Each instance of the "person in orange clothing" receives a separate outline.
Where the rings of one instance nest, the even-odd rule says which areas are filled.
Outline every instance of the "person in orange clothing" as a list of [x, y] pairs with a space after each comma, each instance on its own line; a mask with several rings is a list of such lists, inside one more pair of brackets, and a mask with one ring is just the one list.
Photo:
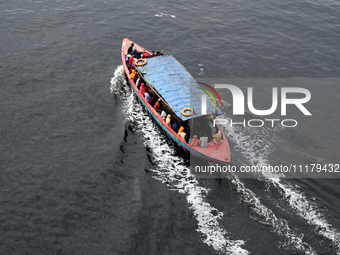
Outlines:
[[157, 112], [161, 112], [161, 103], [160, 105], [161, 99], [157, 99], [159, 100], [155, 103], [154, 108]]
[[190, 144], [192, 146], [198, 146], [199, 142], [199, 138], [198, 140], [197, 135], [194, 135], [194, 138], [191, 139]]
[[179, 134], [182, 132], [184, 132], [185, 128], [183, 125], [181, 125], [178, 131], [178, 135]]
[[130, 75], [131, 78], [134, 79], [136, 75], [136, 71], [137, 70], [133, 69]]

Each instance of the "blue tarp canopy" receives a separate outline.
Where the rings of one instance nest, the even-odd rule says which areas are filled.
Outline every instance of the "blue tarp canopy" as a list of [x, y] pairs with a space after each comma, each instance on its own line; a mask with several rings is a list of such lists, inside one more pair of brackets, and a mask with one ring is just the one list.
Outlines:
[[[215, 105], [212, 99], [205, 92], [201, 90], [199, 86], [186, 70], [173, 56], [169, 55], [170, 56], [159, 56], [147, 59], [146, 65], [138, 67], [139, 71], [143, 73], [144, 77], [165, 100], [176, 114], [179, 117], [184, 121], [191, 118], [202, 116], [202, 94], [205, 94], [207, 99], [207, 110], [205, 115], [214, 114], [215, 109]], [[181, 112], [183, 108], [190, 108], [194, 109], [194, 114], [190, 116], [183, 116]], [[217, 108], [217, 114], [222, 114], [221, 110]]]

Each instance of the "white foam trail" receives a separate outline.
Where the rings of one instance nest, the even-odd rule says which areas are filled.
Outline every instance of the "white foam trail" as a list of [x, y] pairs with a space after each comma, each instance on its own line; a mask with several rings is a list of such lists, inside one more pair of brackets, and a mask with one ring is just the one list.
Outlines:
[[340, 254], [340, 235], [339, 231], [329, 224], [318, 208], [317, 205], [311, 203], [303, 193], [301, 190], [301, 188], [296, 185], [293, 185], [289, 183], [285, 183], [280, 179], [274, 178], [269, 180], [281, 191], [281, 193], [289, 203], [291, 207], [295, 209], [299, 214], [303, 218], [311, 225], [315, 226], [318, 234], [332, 241], [332, 242], [337, 254]]
[[[266, 177], [266, 181], [275, 186], [289, 203], [292, 208], [295, 209], [299, 216], [305, 219], [310, 225], [314, 225], [318, 231], [317, 233], [333, 242], [337, 254], [340, 254], [340, 235], [339, 231], [330, 225], [325, 219], [317, 205], [309, 201], [305, 195], [297, 185], [294, 186], [279, 177], [284, 177], [284, 175], [265, 173], [262, 174]], [[236, 147], [233, 149], [238, 149], [245, 158], [253, 165], [268, 165], [268, 155], [274, 150], [274, 144], [278, 139], [275, 133], [280, 130], [272, 130], [266, 129], [261, 130], [253, 129], [251, 130], [243, 128], [224, 126], [227, 130], [226, 134], [236, 143]], [[253, 136], [257, 132], [261, 132], [265, 136]]]
[[[245, 187], [243, 183], [239, 181], [238, 177], [234, 176], [231, 180], [237, 189], [237, 192], [241, 194], [243, 201], [251, 205], [252, 209], [255, 214], [255, 219], [262, 223], [262, 224], [271, 226], [273, 232], [285, 238], [285, 246], [290, 247], [308, 254], [317, 254], [308, 243], [303, 242], [303, 234], [297, 235], [291, 230], [286, 220], [277, 218], [275, 214], [267, 207], [263, 205], [253, 192]], [[252, 129], [253, 133], [244, 128], [235, 127], [230, 127], [230, 125], [222, 125], [226, 131], [226, 135], [236, 143], [234, 149], [238, 149], [247, 160], [250, 160], [252, 165], [268, 165], [267, 158], [268, 154], [274, 149], [273, 142], [268, 141], [268, 130]], [[278, 177], [278, 175], [268, 175], [267, 178]], [[270, 139], [276, 139], [272, 133]], [[227, 118], [224, 115], [223, 118]]]
[[252, 218], [267, 226], [271, 226], [271, 230], [275, 233], [285, 238], [285, 242], [283, 246], [289, 248], [293, 248], [306, 254], [317, 254], [307, 243], [303, 242], [303, 234], [297, 235], [290, 229], [288, 224], [286, 220], [278, 218], [276, 216], [272, 211], [272, 210], [262, 204], [259, 198], [255, 195], [253, 191], [245, 187], [244, 183], [240, 181], [236, 175], [232, 175], [229, 179], [230, 182], [235, 189], [237, 193], [241, 195], [241, 200], [251, 206], [252, 214], [249, 216]]
[[[117, 66], [117, 67], [112, 78], [111, 79], [110, 93], [113, 94], [122, 95], [122, 94], [122, 88], [127, 88], [127, 82], [123, 65], [119, 65], [121, 66]], [[124, 93], [125, 91], [125, 90], [123, 91]]]
[[[198, 222], [198, 226], [197, 231], [203, 235], [203, 242], [210, 246], [219, 253], [230, 254], [249, 254], [249, 252], [241, 247], [245, 242], [242, 240], [232, 240], [226, 237], [227, 231], [220, 225], [218, 221], [224, 215], [205, 201], [205, 197], [208, 192], [206, 188], [200, 186], [198, 181], [194, 175], [192, 175], [189, 168], [185, 166], [182, 158], [176, 156], [173, 148], [166, 142], [167, 140], [154, 123], [151, 118], [147, 115], [142, 107], [136, 100], [133, 93], [128, 93], [123, 95], [126, 99], [123, 107], [128, 119], [135, 124], [138, 131], [143, 134], [145, 145], [151, 148], [153, 155], [158, 167], [152, 171], [157, 174], [156, 179], [161, 181], [171, 187], [170, 188], [186, 195], [189, 206]], [[127, 85], [125, 78], [124, 69], [119, 66], [115, 71], [114, 77], [111, 80], [111, 93], [115, 93], [122, 91], [122, 87]]]
[[204, 200], [208, 190], [200, 186], [198, 181], [194, 175], [192, 175], [189, 168], [185, 166], [182, 158], [175, 156], [175, 152], [166, 141], [167, 140], [155, 125], [149, 116], [145, 114], [143, 109], [139, 103], [135, 101], [132, 93], [126, 102], [125, 110], [128, 119], [132, 121], [138, 125], [138, 130], [142, 133], [145, 140], [144, 144], [152, 149], [153, 156], [158, 165], [157, 169], [152, 170], [158, 175], [155, 178], [170, 186], [173, 189], [181, 193], [186, 194], [189, 205], [198, 223], [198, 227], [197, 231], [204, 235], [203, 242], [210, 246], [217, 251], [227, 254], [249, 254], [246, 250], [240, 247], [244, 244], [244, 240], [231, 240], [226, 237], [227, 232], [220, 225], [218, 221], [224, 215]]

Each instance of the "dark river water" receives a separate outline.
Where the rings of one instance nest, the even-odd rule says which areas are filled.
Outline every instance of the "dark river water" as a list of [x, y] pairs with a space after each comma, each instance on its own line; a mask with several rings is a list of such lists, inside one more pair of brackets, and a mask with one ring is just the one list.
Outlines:
[[[255, 99], [259, 108], [269, 106], [265, 102], [271, 92], [265, 83], [308, 88], [313, 97], [307, 106], [313, 116], [302, 116], [301, 112], [292, 110], [286, 118], [299, 120], [299, 124], [296, 128], [264, 127], [256, 129], [224, 126], [231, 148], [232, 166], [271, 164], [276, 165], [339, 164], [340, 142], [339, 130], [340, 4], [336, 1], [207, 1], [203, 2], [153, 1], [48, 1], [14, 0], [0, 2], [0, 29], [1, 33], [0, 66], [1, 91], [0, 96], [0, 254], [340, 254], [340, 174], [325, 172], [321, 175], [304, 175], [293, 178], [280, 178], [266, 174], [260, 178], [241, 178], [234, 174], [228, 174], [218, 178], [196, 174], [190, 168], [190, 156], [169, 140], [135, 98], [125, 79], [120, 52], [123, 38], [127, 37], [148, 49], [171, 54], [197, 79], [212, 84], [219, 82], [232, 83], [244, 88], [256, 83]], [[230, 118], [232, 99], [222, 90], [221, 95], [225, 97], [224, 117]], [[253, 118], [248, 112], [247, 118]]]

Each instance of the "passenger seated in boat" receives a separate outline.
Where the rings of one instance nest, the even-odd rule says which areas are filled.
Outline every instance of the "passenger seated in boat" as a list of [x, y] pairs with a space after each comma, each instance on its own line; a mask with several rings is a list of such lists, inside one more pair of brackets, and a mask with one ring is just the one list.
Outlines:
[[154, 106], [154, 108], [159, 114], [161, 111], [161, 99], [158, 99]]
[[138, 59], [142, 58], [141, 57], [140, 51], [139, 53], [136, 48], [133, 52], [134, 55], [135, 53], [135, 57]]
[[148, 92], [151, 97], [154, 95], [154, 91], [146, 84], [145, 85], [147, 89], [146, 91]]
[[221, 134], [217, 133], [218, 134], [213, 135], [214, 141], [217, 145], [218, 144], [222, 143], [222, 139], [220, 138], [222, 138]]
[[138, 89], [139, 91], [142, 83], [144, 83], [145, 87], [146, 85], [144, 79], [142, 79], [141, 76], [138, 80], [137, 78], [136, 85]]
[[181, 138], [185, 139], [186, 135], [186, 133], [182, 131], [183, 132], [179, 132], [178, 134]]
[[127, 54], [131, 54], [133, 51], [134, 43], [131, 43], [131, 44], [127, 51]]
[[184, 132], [185, 128], [183, 124], [184, 123], [182, 123], [178, 131], [178, 135], [179, 134], [182, 132]]
[[155, 55], [155, 51], [152, 51], [151, 56]]
[[206, 148], [208, 145], [208, 137], [206, 132], [204, 135], [205, 136], [200, 137], [199, 144], [202, 148]]
[[134, 57], [137, 55], [133, 54], [132, 55], [129, 60], [129, 66], [132, 67], [134, 63], [134, 59], [135, 61]]
[[186, 142], [187, 144], [190, 138], [190, 129], [189, 125], [185, 122], [182, 122], [180, 127], [178, 131], [178, 135], [183, 138]]
[[149, 103], [151, 98], [148, 92], [146, 91], [145, 90], [144, 96], [147, 102]]
[[132, 66], [129, 64], [129, 60], [131, 57], [131, 55], [127, 55], [126, 63], [127, 69], [128, 67], [130, 74], [131, 72], [131, 70], [130, 70]]
[[149, 102], [152, 107], [154, 107], [155, 102], [156, 104], [157, 98], [155, 95], [153, 95], [150, 100], [150, 102]]
[[175, 119], [173, 124], [172, 125], [172, 129], [175, 130], [173, 131], [177, 133], [180, 127], [180, 126]]
[[214, 137], [213, 142], [214, 142], [216, 146], [216, 151], [218, 149], [218, 145], [224, 142], [223, 141], [221, 138], [222, 137], [221, 134], [217, 133], [218, 134], [213, 135], [213, 139]]
[[132, 56], [129, 54], [125, 56], [125, 61], [127, 66], [128, 66], [129, 60], [129, 58]]
[[136, 76], [136, 71], [137, 70], [133, 69], [130, 75], [130, 76], [133, 80]]
[[136, 73], [135, 77], [133, 79], [134, 83], [137, 84], [137, 80], [141, 79], [140, 78], [138, 73]]
[[161, 106], [160, 104], [161, 100], [162, 99], [158, 99], [154, 106], [154, 108], [156, 111], [160, 110]]
[[190, 144], [192, 146], [198, 146], [200, 140], [197, 138], [197, 135], [194, 135], [194, 138], [191, 139]]
[[163, 110], [161, 113], [161, 118], [165, 121], [167, 117], [168, 113], [167, 114], [167, 110]]
[[144, 83], [141, 83], [140, 90], [141, 93], [144, 97], [144, 95], [146, 91], [146, 87]]
[[166, 118], [166, 124], [168, 124], [171, 128], [171, 116], [169, 113]]

